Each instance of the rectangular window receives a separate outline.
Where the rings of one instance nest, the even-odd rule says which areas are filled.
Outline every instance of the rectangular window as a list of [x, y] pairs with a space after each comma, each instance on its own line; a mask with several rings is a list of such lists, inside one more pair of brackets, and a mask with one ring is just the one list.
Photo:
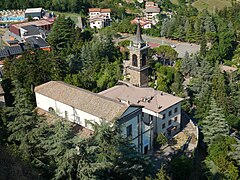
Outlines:
[[162, 119], [164, 120], [166, 117], [166, 115], [164, 113]]
[[172, 111], [170, 110], [168, 114], [170, 117], [172, 115]]
[[128, 125], [130, 126], [127, 126], [126, 130], [127, 132], [127, 137], [132, 137], [132, 125]]
[[162, 129], [166, 128], [165, 127], [165, 123], [162, 124]]
[[174, 111], [176, 114], [178, 110], [177, 106]]
[[88, 127], [88, 122], [85, 118], [84, 122], [84, 126], [87, 127]]
[[172, 124], [172, 120], [169, 120], [168, 125], [171, 125]]
[[178, 118], [177, 115], [174, 119], [175, 123], [178, 119]]
[[151, 121], [153, 120], [153, 116], [151, 115], [149, 115], [150, 122]]
[[76, 123], [80, 124], [80, 117], [78, 116], [76, 116]]
[[65, 111], [65, 119], [68, 119], [68, 111]]

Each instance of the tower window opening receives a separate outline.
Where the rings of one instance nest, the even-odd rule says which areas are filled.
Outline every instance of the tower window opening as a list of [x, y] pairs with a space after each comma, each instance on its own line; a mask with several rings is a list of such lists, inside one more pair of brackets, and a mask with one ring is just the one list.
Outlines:
[[145, 66], [146, 65], [146, 61], [147, 57], [146, 54], [143, 54], [142, 57], [142, 66]]
[[132, 65], [136, 67], [138, 66], [137, 59], [137, 55], [133, 54], [132, 57]]

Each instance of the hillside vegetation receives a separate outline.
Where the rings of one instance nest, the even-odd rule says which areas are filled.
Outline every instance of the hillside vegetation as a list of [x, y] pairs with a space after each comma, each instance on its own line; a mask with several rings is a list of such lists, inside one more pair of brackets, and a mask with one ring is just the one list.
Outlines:
[[214, 12], [217, 9], [223, 9], [225, 7], [230, 7], [231, 5], [231, 1], [229, 0], [197, 0], [197, 1], [192, 4], [192, 5], [200, 11], [204, 10], [202, 9], [206, 9], [210, 12]]

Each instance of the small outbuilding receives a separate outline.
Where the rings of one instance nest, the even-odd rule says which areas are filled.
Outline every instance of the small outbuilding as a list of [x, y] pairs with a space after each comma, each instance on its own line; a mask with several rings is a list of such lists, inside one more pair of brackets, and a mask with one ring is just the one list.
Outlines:
[[27, 8], [25, 11], [25, 18], [29, 18], [28, 17], [41, 19], [43, 17], [44, 13], [44, 12], [43, 8]]

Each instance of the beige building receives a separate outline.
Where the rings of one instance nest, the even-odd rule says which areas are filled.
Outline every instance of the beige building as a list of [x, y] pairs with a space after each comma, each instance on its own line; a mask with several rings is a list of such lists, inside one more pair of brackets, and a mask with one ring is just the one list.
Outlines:
[[176, 134], [180, 130], [181, 118], [181, 102], [183, 99], [161, 91], [155, 90], [149, 87], [137, 87], [125, 82], [120, 83], [120, 84], [104, 91], [100, 92], [99, 94], [109, 98], [111, 98], [127, 104], [133, 104], [143, 106], [142, 115], [143, 121], [147, 124], [153, 124], [153, 134], [158, 135], [156, 134], [162, 133], [167, 136], [171, 137]]
[[159, 21], [157, 16], [160, 12], [160, 9], [156, 3], [152, 2], [146, 2], [145, 5], [144, 14], [147, 19], [154, 25]]
[[135, 146], [137, 151], [144, 153], [151, 149], [152, 145], [150, 130], [150, 124], [147, 124], [142, 121], [142, 105], [137, 105], [124, 103], [114, 99], [98, 94], [58, 81], [50, 81], [35, 88], [35, 92], [37, 107], [44, 111], [53, 113], [57, 115], [81, 126], [86, 129], [93, 130], [92, 126], [88, 122], [92, 122], [99, 123], [102, 121], [107, 121], [113, 124], [117, 123], [120, 127], [123, 137], [127, 137]]
[[109, 26], [111, 21], [111, 17], [110, 12], [111, 14], [111, 9], [92, 8], [89, 8], [89, 18], [90, 26], [91, 28], [95, 28], [100, 29], [104, 27]]

